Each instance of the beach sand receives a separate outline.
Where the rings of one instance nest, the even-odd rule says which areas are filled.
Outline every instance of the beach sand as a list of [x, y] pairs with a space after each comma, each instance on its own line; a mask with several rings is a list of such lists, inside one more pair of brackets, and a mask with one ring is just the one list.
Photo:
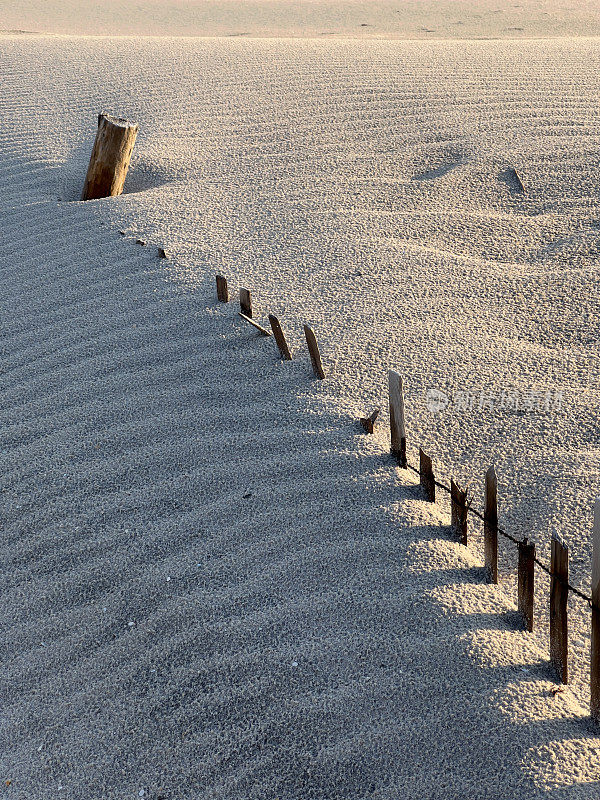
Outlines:
[[[496, 464], [502, 526], [534, 539], [545, 562], [552, 531], [570, 546], [572, 582], [589, 591], [593, 499], [600, 494], [597, 259], [600, 236], [597, 163], [599, 40], [447, 42], [98, 38], [9, 35], [1, 38], [2, 81], [0, 125], [2, 374], [0, 413], [2, 516], [2, 712], [0, 760], [7, 798], [398, 798], [596, 798], [600, 790], [599, 738], [588, 714], [589, 610], [576, 598], [569, 603], [573, 685], [554, 696], [547, 649], [547, 582], [538, 579], [535, 635], [521, 631], [515, 610], [515, 547], [501, 545], [501, 587], [485, 585], [479, 527], [469, 550], [452, 541], [446, 498], [432, 507], [390, 457], [385, 387], [390, 366], [405, 377], [409, 460], [415, 464], [420, 444], [434, 457], [438, 477], [470, 482], [478, 508], [485, 469]], [[100, 109], [128, 116], [141, 124], [125, 195], [119, 198], [77, 203]], [[278, 314], [297, 357], [290, 363], [214, 295], [214, 273], [254, 290], [256, 317]], [[304, 321], [315, 327], [328, 377], [314, 380], [301, 333]], [[377, 406], [384, 408], [374, 436], [363, 434], [356, 420]], [[426, 401], [431, 387], [448, 394], [449, 407], [433, 414]], [[519, 409], [501, 405], [502, 391], [519, 400]], [[525, 195], [510, 176], [512, 166], [524, 177]]]

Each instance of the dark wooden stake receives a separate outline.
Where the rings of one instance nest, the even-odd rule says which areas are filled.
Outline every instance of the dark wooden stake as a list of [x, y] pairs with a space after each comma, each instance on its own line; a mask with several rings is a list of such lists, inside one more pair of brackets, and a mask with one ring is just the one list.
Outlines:
[[282, 358], [285, 360], [292, 360], [292, 354], [289, 348], [281, 326], [277, 317], [270, 314], [268, 317], [274, 337]]
[[591, 704], [591, 715], [595, 721], [600, 722], [600, 497], [595, 501], [594, 516], [592, 570], [592, 600], [591, 645], [591, 670], [590, 674]]
[[567, 623], [568, 577], [568, 547], [553, 535], [551, 546], [551, 579], [550, 602], [550, 658], [562, 683], [568, 683], [568, 627]]
[[216, 275], [216, 281], [217, 299], [221, 302], [227, 303], [229, 300], [229, 295], [227, 282], [226, 278], [220, 275]]
[[264, 336], [271, 336], [271, 332], [266, 329], [258, 323], [251, 319], [241, 312], [238, 312], [239, 316], [251, 325], [256, 329]]
[[380, 412], [380, 408], [376, 408], [368, 417], [361, 417], [360, 422], [365, 431], [370, 434], [373, 434], [374, 430], [374, 426], [375, 422], [378, 417]]
[[247, 318], [252, 318], [253, 315], [252, 310], [252, 301], [250, 289], [242, 288], [240, 290], [240, 310]]
[[422, 449], [419, 449], [420, 473], [420, 484], [424, 491], [428, 501], [434, 503], [435, 501], [435, 479], [432, 466], [432, 459], [424, 453]]
[[488, 469], [485, 478], [485, 499], [484, 522], [484, 550], [485, 566], [488, 572], [489, 581], [494, 584], [498, 584], [498, 523], [497, 500], [497, 477], [493, 466]]
[[468, 542], [467, 537], [467, 518], [468, 514], [467, 497], [467, 490], [462, 490], [454, 480], [451, 480], [451, 528], [454, 535], [459, 539], [460, 543], [466, 546]]
[[404, 409], [403, 386], [402, 377], [395, 371], [389, 370], [388, 378], [389, 380], [389, 405], [391, 440], [391, 452], [397, 459], [400, 467], [407, 468], [405, 419]]
[[98, 117], [98, 127], [94, 144], [82, 193], [81, 199], [86, 200], [119, 195], [123, 192], [124, 185], [130, 163], [131, 156], [138, 132], [138, 125], [121, 118], [114, 117], [101, 113]]
[[305, 324], [304, 327], [304, 331], [314, 373], [319, 379], [324, 379], [325, 375], [316, 338], [312, 328]]
[[518, 544], [518, 610], [522, 616], [526, 628], [529, 632], [533, 632], [534, 620], [534, 562], [536, 550], [534, 542], [530, 544], [526, 538]]

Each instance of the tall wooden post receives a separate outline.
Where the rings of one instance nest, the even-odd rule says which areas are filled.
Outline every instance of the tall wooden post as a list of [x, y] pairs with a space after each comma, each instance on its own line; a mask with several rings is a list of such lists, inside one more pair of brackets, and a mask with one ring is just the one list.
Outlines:
[[285, 360], [292, 360], [292, 354], [287, 343], [286, 339], [279, 321], [276, 316], [269, 314], [268, 317], [274, 337], [282, 358]]
[[489, 581], [494, 584], [498, 584], [498, 523], [497, 500], [497, 477], [493, 466], [491, 466], [486, 473], [485, 480], [485, 499], [484, 522], [484, 550], [485, 566], [488, 573]]
[[310, 356], [314, 374], [320, 379], [325, 379], [325, 374], [318, 345], [315, 334], [311, 327], [305, 324], [304, 327], [304, 331]]
[[591, 714], [593, 719], [600, 723], [600, 498], [596, 498], [594, 513], [592, 570], [592, 602], [591, 647], [591, 672], [590, 676], [591, 702]]
[[454, 535], [458, 537], [460, 543], [466, 546], [468, 542], [467, 535], [467, 491], [461, 489], [455, 481], [451, 478], [451, 528]]
[[534, 624], [534, 562], [536, 550], [535, 543], [530, 543], [526, 538], [518, 544], [518, 609], [523, 619], [527, 631], [532, 632]]
[[404, 409], [403, 386], [402, 378], [397, 372], [390, 370], [388, 375], [389, 381], [389, 404], [391, 439], [391, 452], [398, 459], [399, 465], [403, 468], [407, 468], [405, 418]]
[[551, 544], [551, 579], [550, 602], [550, 658], [562, 683], [568, 683], [568, 628], [567, 624], [568, 576], [568, 548], [557, 538], [553, 536]]
[[82, 201], [104, 197], [121, 195], [123, 189], [138, 131], [138, 125], [121, 118], [114, 117], [101, 113], [98, 117], [98, 128], [81, 197]]
[[432, 466], [432, 459], [424, 453], [423, 449], [419, 449], [419, 463], [420, 484], [424, 491], [428, 501], [434, 503], [435, 501], [435, 479]]

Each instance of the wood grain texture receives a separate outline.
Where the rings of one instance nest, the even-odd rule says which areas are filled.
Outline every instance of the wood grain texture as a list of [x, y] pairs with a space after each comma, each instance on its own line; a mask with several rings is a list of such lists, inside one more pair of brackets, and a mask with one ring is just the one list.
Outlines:
[[522, 617], [526, 630], [532, 633], [534, 625], [534, 562], [536, 549], [534, 543], [530, 543], [525, 539], [518, 543], [518, 585], [517, 589], [518, 597], [518, 610]]
[[240, 288], [240, 310], [242, 314], [251, 319], [253, 315], [252, 308], [252, 295], [250, 290], [246, 288]]
[[310, 356], [314, 374], [320, 379], [325, 379], [325, 373], [323, 367], [320, 353], [315, 334], [311, 327], [305, 324], [304, 327], [304, 331]]
[[551, 546], [551, 576], [550, 599], [550, 659], [562, 683], [568, 683], [568, 629], [567, 612], [568, 590], [567, 586], [569, 570], [568, 565], [568, 547], [553, 535]]
[[432, 459], [424, 453], [423, 449], [419, 449], [419, 464], [420, 484], [422, 487], [429, 502], [435, 502], [435, 479], [432, 464]]
[[453, 534], [457, 537], [461, 544], [468, 545], [468, 525], [467, 518], [468, 514], [467, 497], [467, 491], [460, 488], [460, 487], [452, 478], [451, 483], [451, 527]]
[[292, 360], [292, 354], [285, 337], [281, 324], [276, 316], [269, 314], [268, 317], [275, 340], [281, 356], [285, 360]]
[[229, 294], [227, 281], [225, 277], [221, 275], [216, 275], [216, 283], [217, 299], [221, 302], [227, 303], [229, 300]]
[[94, 144], [81, 197], [82, 201], [111, 196], [117, 196], [122, 193], [138, 131], [138, 125], [121, 118], [111, 116], [101, 113], [98, 117], [98, 127]]
[[494, 584], [498, 584], [498, 522], [497, 499], [497, 477], [493, 466], [488, 469], [485, 478], [485, 499], [484, 522], [484, 561], [488, 576], [489, 581]]
[[407, 468], [406, 443], [405, 414], [402, 377], [395, 371], [389, 370], [388, 376], [389, 388], [389, 402], [391, 445], [391, 453], [397, 457], [400, 467]]

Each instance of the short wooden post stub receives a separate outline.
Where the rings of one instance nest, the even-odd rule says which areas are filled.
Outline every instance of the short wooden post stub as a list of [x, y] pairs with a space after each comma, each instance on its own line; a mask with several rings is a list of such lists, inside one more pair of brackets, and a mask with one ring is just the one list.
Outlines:
[[595, 500], [594, 513], [592, 571], [592, 594], [591, 650], [590, 695], [591, 716], [595, 721], [600, 722], [600, 497]]
[[370, 415], [365, 417], [361, 417], [360, 420], [361, 425], [366, 432], [370, 434], [374, 434], [374, 426], [380, 412], [380, 408], [376, 408]]
[[458, 484], [452, 478], [451, 483], [451, 527], [453, 534], [457, 537], [461, 544], [468, 545], [467, 528], [467, 518], [468, 514], [467, 495], [467, 490], [462, 490]]
[[402, 377], [395, 371], [389, 370], [388, 376], [389, 388], [389, 405], [390, 421], [391, 443], [391, 452], [397, 459], [400, 467], [407, 469], [405, 416]]
[[489, 581], [494, 584], [498, 584], [498, 522], [497, 499], [497, 478], [493, 465], [486, 471], [485, 482], [484, 538], [484, 561], [488, 576]]
[[162, 247], [159, 246], [157, 249], [158, 255], [159, 258], [163, 259], [167, 259], [168, 257], [167, 251]]
[[227, 281], [225, 277], [221, 275], [216, 275], [216, 285], [217, 297], [218, 301], [226, 303], [229, 301], [229, 295]]
[[272, 335], [271, 332], [266, 329], [258, 323], [245, 315], [241, 312], [238, 312], [238, 315], [247, 322], [253, 327], [259, 331], [261, 335], [268, 337]]
[[275, 340], [281, 356], [285, 360], [292, 360], [292, 354], [287, 343], [283, 330], [277, 317], [273, 315], [269, 314], [268, 317]]
[[562, 683], [568, 683], [568, 626], [567, 622], [568, 580], [568, 548], [553, 534], [551, 545], [551, 577], [550, 600], [550, 659]]
[[420, 484], [424, 491], [428, 501], [434, 503], [435, 501], [435, 479], [432, 466], [432, 459], [424, 453], [422, 449], [419, 449], [419, 460], [420, 464], [419, 468], [420, 480]]
[[311, 327], [305, 324], [304, 327], [304, 331], [310, 356], [314, 374], [320, 379], [324, 379], [325, 375], [315, 334]]
[[247, 317], [251, 319], [253, 315], [252, 310], [252, 299], [250, 290], [244, 288], [240, 288], [240, 311]]
[[518, 610], [522, 617], [526, 630], [532, 633], [534, 624], [534, 564], [536, 548], [534, 543], [529, 543], [527, 537], [518, 543]]
[[127, 120], [102, 113], [98, 117], [98, 127], [83, 188], [81, 200], [88, 200], [111, 196], [117, 196], [122, 193], [138, 131], [138, 125]]

